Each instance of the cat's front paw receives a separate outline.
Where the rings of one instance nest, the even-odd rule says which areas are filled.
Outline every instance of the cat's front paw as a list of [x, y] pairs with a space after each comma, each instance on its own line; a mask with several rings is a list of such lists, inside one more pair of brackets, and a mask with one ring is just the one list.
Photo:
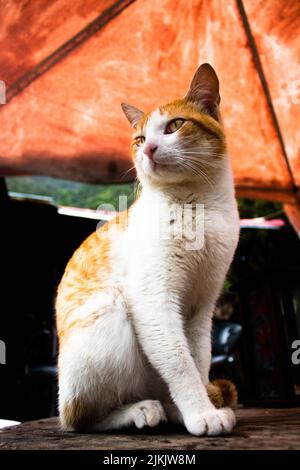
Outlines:
[[236, 419], [233, 411], [229, 408], [223, 408], [219, 409], [212, 409], [205, 411], [200, 414], [192, 414], [189, 418], [185, 420], [185, 425], [188, 431], [192, 434], [196, 436], [201, 436], [205, 435], [210, 436], [215, 436], [225, 434], [227, 434], [231, 432], [236, 422]]

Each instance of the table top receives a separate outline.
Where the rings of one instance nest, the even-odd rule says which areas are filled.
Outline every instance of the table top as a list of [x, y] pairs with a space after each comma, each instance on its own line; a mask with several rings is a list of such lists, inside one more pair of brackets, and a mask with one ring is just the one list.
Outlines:
[[69, 431], [62, 431], [57, 418], [42, 419], [28, 422], [9, 428], [0, 429], [0, 450], [26, 449], [73, 450], [132, 450], [142, 449], [153, 450], [168, 449], [173, 450], [222, 449], [226, 450], [249, 449], [300, 449], [300, 407], [296, 408], [240, 408], [236, 410], [237, 418], [237, 424], [232, 434], [228, 436], [212, 437], [197, 437], [189, 435], [183, 427], [165, 424], [154, 428], [150, 428], [139, 431], [134, 428], [116, 432], [110, 432], [95, 434], [85, 434]]

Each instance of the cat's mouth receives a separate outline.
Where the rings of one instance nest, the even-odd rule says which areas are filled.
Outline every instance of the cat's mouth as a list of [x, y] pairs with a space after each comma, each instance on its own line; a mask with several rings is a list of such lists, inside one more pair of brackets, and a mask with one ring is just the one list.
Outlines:
[[165, 158], [161, 158], [154, 156], [150, 158], [147, 155], [146, 158], [149, 162], [149, 166], [153, 168], [154, 170], [159, 167], [167, 167], [174, 166], [174, 162], [172, 162], [172, 160]]
[[[156, 172], [161, 168], [165, 169], [168, 167], [172, 166], [172, 164], [168, 161], [161, 160], [154, 158], [156, 157], [150, 158], [146, 157], [143, 162], [143, 167], [150, 170], [154, 172]], [[147, 162], [144, 164], [145, 160]]]
[[168, 160], [158, 160], [154, 158], [149, 158], [147, 157], [142, 159], [142, 168], [143, 172], [147, 175], [156, 177], [157, 178], [161, 178], [159, 177], [165, 178], [169, 173], [172, 174], [176, 171], [176, 166]]

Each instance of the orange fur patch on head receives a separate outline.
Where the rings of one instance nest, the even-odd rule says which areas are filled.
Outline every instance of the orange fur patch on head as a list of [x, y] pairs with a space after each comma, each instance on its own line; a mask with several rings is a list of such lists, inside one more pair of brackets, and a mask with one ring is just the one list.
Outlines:
[[[221, 125], [218, 121], [208, 114], [200, 110], [198, 106], [184, 98], [185, 99], [179, 99], [161, 106], [158, 108], [161, 114], [165, 114], [168, 116], [169, 122], [175, 119], [181, 118], [185, 120], [184, 124], [178, 131], [183, 138], [188, 137], [190, 143], [193, 143], [193, 135], [195, 143], [196, 143], [202, 135], [214, 142], [214, 151], [222, 154], [226, 148], [226, 142], [224, 133]], [[143, 115], [135, 127], [131, 143], [131, 153], [134, 161], [138, 147], [135, 139], [140, 136], [146, 136], [146, 129], [149, 118], [152, 113], [148, 113]]]
[[151, 112], [148, 113], [143, 115], [136, 126], [136, 132], [143, 133], [148, 121], [151, 114]]
[[[170, 119], [178, 118], [182, 118], [201, 127], [204, 131], [214, 136], [224, 142], [225, 137], [221, 126], [216, 120], [209, 115], [203, 112], [194, 104], [185, 99], [181, 100], [176, 100], [163, 106], [159, 108], [162, 113], [167, 113]], [[184, 133], [186, 126], [184, 126], [178, 131]]]
[[140, 136], [145, 136], [145, 131], [151, 112], [150, 113], [144, 114], [139, 121], [135, 127], [134, 133], [133, 133], [131, 142], [130, 147], [132, 156], [134, 157], [136, 152], [138, 148], [135, 144], [135, 139]]

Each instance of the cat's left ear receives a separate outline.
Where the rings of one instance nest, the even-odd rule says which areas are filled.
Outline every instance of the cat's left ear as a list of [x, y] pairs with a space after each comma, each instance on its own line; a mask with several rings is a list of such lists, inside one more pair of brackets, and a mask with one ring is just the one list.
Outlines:
[[219, 115], [218, 106], [220, 102], [219, 87], [219, 81], [215, 71], [211, 65], [207, 63], [200, 66], [196, 72], [191, 83], [190, 88], [185, 98], [187, 100], [197, 105], [203, 111], [211, 115], [214, 119], [219, 120]]
[[135, 107], [129, 104], [125, 103], [121, 103], [121, 106], [124, 113], [127, 118], [133, 127], [135, 127], [140, 120], [144, 115], [144, 114], [142, 111]]

